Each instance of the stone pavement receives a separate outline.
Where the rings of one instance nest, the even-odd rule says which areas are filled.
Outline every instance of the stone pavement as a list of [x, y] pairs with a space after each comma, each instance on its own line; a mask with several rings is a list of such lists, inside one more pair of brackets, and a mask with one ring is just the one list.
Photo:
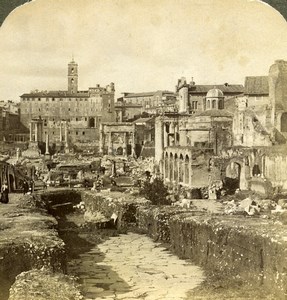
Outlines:
[[196, 287], [205, 279], [202, 270], [188, 261], [182, 260], [173, 255], [158, 243], [154, 243], [151, 239], [143, 235], [132, 233], [127, 234], [114, 237], [95, 247], [72, 262], [69, 267], [69, 271], [79, 276], [83, 284], [84, 294], [87, 299], [106, 299], [129, 300], [134, 299], [157, 300], [170, 299], [177, 300], [186, 299], [186, 292]]

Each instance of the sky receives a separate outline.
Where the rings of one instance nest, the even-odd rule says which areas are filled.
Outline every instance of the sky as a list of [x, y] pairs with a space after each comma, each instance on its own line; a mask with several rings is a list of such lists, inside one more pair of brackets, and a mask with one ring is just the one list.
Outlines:
[[67, 65], [73, 57], [79, 65], [79, 90], [85, 90], [98, 84], [105, 86], [111, 82], [115, 82], [116, 98], [124, 92], [144, 92], [160, 90], [174, 90], [178, 79], [184, 76], [189, 82], [193, 78], [196, 84], [244, 84], [244, 76], [268, 75], [269, 68], [276, 59], [287, 59], [287, 23], [281, 14], [266, 3], [248, 0], [56, 0], [34, 0], [17, 8], [8, 15], [0, 29], [0, 81], [0, 100], [19, 100], [19, 96], [33, 90], [67, 90]]

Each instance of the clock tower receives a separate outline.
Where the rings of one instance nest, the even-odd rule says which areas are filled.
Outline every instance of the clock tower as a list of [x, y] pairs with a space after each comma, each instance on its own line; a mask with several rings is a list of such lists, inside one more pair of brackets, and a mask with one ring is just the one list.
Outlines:
[[78, 90], [78, 64], [72, 58], [72, 60], [68, 65], [68, 92], [72, 94], [76, 94]]

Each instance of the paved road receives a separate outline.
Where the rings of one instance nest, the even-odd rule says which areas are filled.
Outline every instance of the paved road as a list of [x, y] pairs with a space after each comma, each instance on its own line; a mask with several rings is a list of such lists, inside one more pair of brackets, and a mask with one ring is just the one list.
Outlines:
[[143, 235], [132, 233], [127, 234], [114, 237], [95, 247], [85, 254], [81, 254], [79, 259], [72, 261], [69, 267], [69, 271], [78, 274], [83, 283], [84, 293], [86, 299], [106, 299], [129, 300], [134, 299], [157, 300], [171, 299], [176, 300], [186, 299], [186, 292], [196, 287], [202, 282], [204, 278], [202, 270], [189, 262], [179, 259], [157, 243], [155, 243], [149, 238]]

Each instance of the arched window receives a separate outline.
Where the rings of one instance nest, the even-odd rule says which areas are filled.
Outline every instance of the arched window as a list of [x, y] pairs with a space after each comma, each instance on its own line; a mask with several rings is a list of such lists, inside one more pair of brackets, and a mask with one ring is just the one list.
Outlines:
[[212, 100], [212, 109], [215, 109], [216, 107], [216, 100]]
[[210, 109], [210, 100], [208, 100], [207, 103], [206, 108], [209, 109]]
[[219, 99], [218, 105], [218, 109], [224, 109], [224, 106], [222, 98], [220, 101]]

